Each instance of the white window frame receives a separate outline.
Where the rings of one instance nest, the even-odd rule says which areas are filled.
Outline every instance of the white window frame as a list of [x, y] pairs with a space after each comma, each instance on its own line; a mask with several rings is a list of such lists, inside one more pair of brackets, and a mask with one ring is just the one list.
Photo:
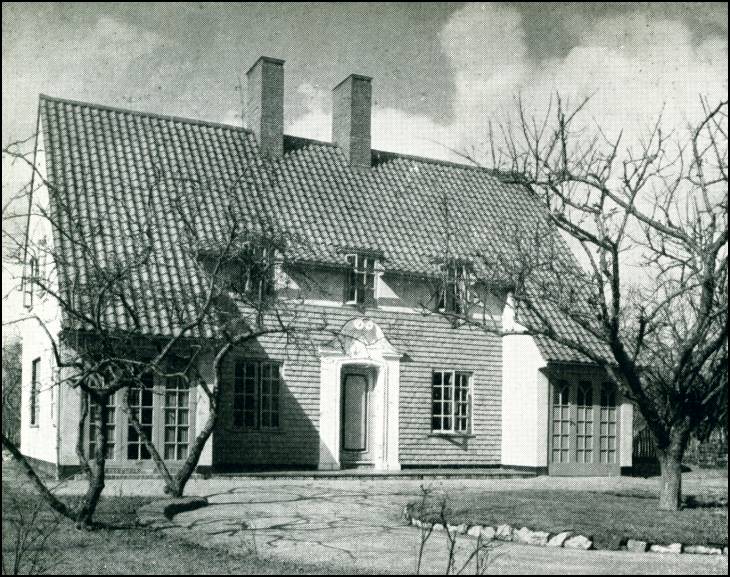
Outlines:
[[[472, 435], [473, 427], [473, 373], [470, 371], [450, 369], [434, 369], [431, 376], [431, 434], [438, 435], [467, 436]], [[466, 378], [466, 401], [456, 399], [457, 389], [457, 377]], [[457, 414], [457, 407], [463, 407], [466, 402], [466, 429], [456, 429], [457, 418], [463, 419], [464, 415]], [[447, 401], [443, 395], [445, 376], [450, 375], [451, 383], [449, 387], [451, 392], [451, 398]], [[435, 378], [437, 374], [441, 374], [441, 386], [442, 394], [440, 399], [435, 398], [434, 392], [435, 388]], [[434, 409], [435, 403], [440, 403], [442, 407], [441, 413], [435, 414]], [[451, 406], [448, 414], [443, 411], [443, 405], [448, 402]], [[446, 418], [450, 419], [451, 428], [444, 428], [443, 423]], [[442, 427], [434, 428], [434, 419], [439, 419]]]
[[[378, 294], [378, 259], [374, 257], [357, 253], [351, 253], [346, 255], [348, 266], [345, 290], [348, 291], [344, 303], [349, 305], [370, 306], [375, 304]], [[367, 298], [367, 284], [368, 276], [372, 278], [372, 300], [370, 303]], [[349, 294], [354, 286], [354, 298], [350, 299]], [[372, 272], [368, 271], [368, 263], [372, 263]], [[365, 291], [362, 295], [362, 300], [359, 298], [361, 291]], [[363, 282], [357, 282], [358, 277], [363, 279]]]
[[[439, 289], [437, 304], [437, 310], [442, 313], [459, 315], [467, 313], [469, 301], [468, 294], [470, 281], [469, 268], [465, 263], [451, 262], [444, 265], [442, 269], [443, 275]], [[453, 309], [449, 306], [449, 302], [454, 305]], [[452, 292], [454, 297], [449, 298]]]

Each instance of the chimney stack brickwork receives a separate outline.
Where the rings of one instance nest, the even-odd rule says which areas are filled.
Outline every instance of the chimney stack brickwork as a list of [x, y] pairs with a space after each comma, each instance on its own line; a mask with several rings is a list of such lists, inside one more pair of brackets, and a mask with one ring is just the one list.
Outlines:
[[262, 156], [268, 158], [280, 158], [283, 154], [283, 132], [284, 64], [284, 60], [261, 56], [247, 73], [247, 124], [256, 137]]
[[333, 112], [332, 139], [344, 152], [353, 167], [367, 169], [371, 168], [371, 111], [372, 95], [371, 78], [364, 76], [352, 74], [344, 80], [333, 89]]

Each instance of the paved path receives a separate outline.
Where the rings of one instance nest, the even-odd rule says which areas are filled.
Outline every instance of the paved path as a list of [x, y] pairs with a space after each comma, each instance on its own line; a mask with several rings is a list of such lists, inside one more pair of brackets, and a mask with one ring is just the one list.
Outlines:
[[[655, 489], [657, 481], [637, 478], [571, 478], [538, 477], [534, 479], [417, 481], [379, 479], [367, 481], [345, 480], [288, 480], [219, 478], [192, 481], [186, 493], [208, 496], [211, 506], [176, 516], [170, 532], [183, 539], [232, 552], [256, 550], [257, 554], [325, 568], [384, 573], [413, 573], [420, 537], [417, 529], [406, 524], [401, 515], [405, 504], [418, 496], [422, 483], [447, 493], [479, 488], [487, 490], [523, 489], [604, 490]], [[633, 554], [625, 552], [592, 551], [588, 552], [504, 544], [494, 554], [498, 556], [489, 569], [489, 573], [506, 573], [703, 574], [728, 574], [728, 557], [688, 555]], [[108, 481], [106, 495], [161, 495], [160, 483], [154, 480], [113, 479]], [[444, 533], [434, 533], [425, 550], [421, 572], [444, 574], [446, 559]], [[727, 478], [694, 477], [690, 473], [682, 481], [688, 494], [727, 494]], [[461, 562], [472, 550], [475, 540], [461, 535], [458, 558]], [[70, 481], [58, 489], [64, 493], [78, 493], [84, 489], [84, 481]]]
[[[404, 505], [418, 495], [420, 483], [411, 481], [303, 481], [293, 482], [257, 481], [247, 480], [216, 480], [208, 483], [210, 507], [176, 516], [174, 534], [199, 543], [228, 550], [256, 550], [259, 555], [276, 557], [304, 564], [324, 563], [332, 567], [353, 567], [360, 571], [386, 573], [413, 573], [420, 539], [420, 531], [408, 525], [401, 517]], [[494, 553], [497, 557], [488, 571], [496, 573], [599, 573], [628, 574], [645, 573], [668, 574], [728, 572], [728, 558], [682, 555], [633, 554], [625, 552], [556, 550], [503, 543]], [[435, 481], [430, 484], [437, 490], [456, 491], [460, 489], [482, 487], [492, 489], [556, 485], [555, 479], [543, 478], [523, 481]], [[443, 533], [434, 533], [425, 549], [422, 572], [444, 574], [446, 559], [446, 539]], [[475, 539], [461, 535], [457, 558], [460, 565], [474, 547]], [[611, 480], [576, 480], [571, 484], [575, 489], [611, 485]], [[727, 491], [727, 480], [721, 480], [717, 488], [710, 483], [709, 490]], [[195, 493], [206, 493], [202, 482], [195, 485]], [[627, 481], [643, 487], [643, 480], [622, 480], [624, 489]]]

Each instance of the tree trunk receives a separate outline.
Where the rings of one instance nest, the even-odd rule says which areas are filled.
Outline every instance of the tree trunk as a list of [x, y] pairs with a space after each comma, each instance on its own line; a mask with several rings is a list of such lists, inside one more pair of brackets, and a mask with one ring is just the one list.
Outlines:
[[663, 453], [660, 452], [659, 459], [661, 475], [661, 485], [659, 507], [660, 510], [669, 511], [676, 511], [680, 509], [682, 497], [681, 459], [670, 451]]
[[176, 484], [174, 496], [179, 498], [183, 495], [185, 487], [196, 467], [198, 463], [203, 450], [207, 442], [215, 427], [218, 416], [218, 404], [217, 400], [218, 392], [218, 387], [216, 387], [216, 391], [212, 393], [213, 398], [208, 397], [210, 406], [208, 418], [204, 427], [198, 435], [190, 448], [188, 456], [182, 467], [175, 476]]
[[665, 447], [658, 447], [657, 452], [660, 465], [661, 483], [659, 509], [667, 511], [677, 511], [681, 508], [682, 500], [682, 462], [689, 440], [689, 427], [679, 426], [672, 429], [669, 434], [669, 445]]
[[94, 458], [90, 465], [91, 473], [89, 479], [89, 485], [76, 519], [77, 527], [82, 528], [87, 528], [91, 526], [94, 513], [105, 486], [105, 465], [108, 442], [108, 424], [109, 420], [108, 409], [109, 398], [107, 394], [96, 395], [93, 401], [98, 405], [97, 420], [95, 424], [95, 451]]
[[2, 446], [7, 449], [19, 463], [32, 485], [34, 485], [41, 496], [49, 505], [53, 509], [60, 514], [70, 519], [73, 519], [73, 511], [62, 502], [49, 490], [17, 447], [3, 432], [2, 435]]

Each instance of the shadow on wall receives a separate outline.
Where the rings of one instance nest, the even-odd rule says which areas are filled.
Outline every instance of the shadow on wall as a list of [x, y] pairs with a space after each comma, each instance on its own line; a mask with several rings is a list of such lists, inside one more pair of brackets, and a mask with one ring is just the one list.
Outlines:
[[[234, 472], [294, 469], [310, 470], [317, 468], [319, 461], [319, 433], [315, 419], [319, 414], [319, 360], [311, 350], [288, 350], [282, 338], [270, 337], [245, 345], [232, 354], [223, 368], [224, 382], [221, 413], [213, 437], [213, 470], [219, 472]], [[271, 385], [263, 375], [270, 363], [280, 366], [278, 427], [262, 421], [261, 414], [271, 406], [271, 396], [264, 393]], [[255, 425], [244, 427], [234, 416], [234, 407], [240, 409], [253, 401], [255, 405]], [[253, 374], [247, 372], [248, 380], [240, 378], [236, 383], [236, 365], [245, 362], [249, 367], [254, 367]]]

